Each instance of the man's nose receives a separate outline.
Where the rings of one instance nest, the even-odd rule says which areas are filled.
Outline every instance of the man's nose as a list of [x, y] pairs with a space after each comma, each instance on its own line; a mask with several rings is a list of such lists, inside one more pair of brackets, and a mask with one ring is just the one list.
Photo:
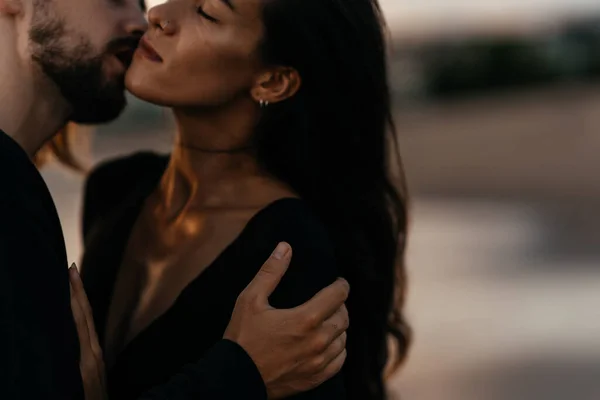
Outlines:
[[128, 12], [127, 18], [125, 22], [125, 30], [128, 35], [135, 36], [142, 36], [146, 31], [148, 27], [148, 23], [143, 12], [139, 9]]

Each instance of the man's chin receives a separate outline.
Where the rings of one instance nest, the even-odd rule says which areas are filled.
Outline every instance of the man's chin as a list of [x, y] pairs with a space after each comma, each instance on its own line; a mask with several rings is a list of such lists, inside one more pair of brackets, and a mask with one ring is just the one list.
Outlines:
[[111, 122], [118, 118], [126, 108], [127, 102], [123, 91], [119, 98], [99, 99], [83, 102], [75, 103], [73, 112], [70, 119], [73, 122], [81, 124], [102, 124]]

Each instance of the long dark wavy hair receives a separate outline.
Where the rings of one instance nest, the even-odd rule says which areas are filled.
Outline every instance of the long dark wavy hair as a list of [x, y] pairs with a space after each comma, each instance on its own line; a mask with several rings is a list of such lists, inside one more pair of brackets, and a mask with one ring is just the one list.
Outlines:
[[[404, 258], [407, 218], [406, 187], [392, 119], [390, 90], [388, 86], [386, 32], [384, 21], [377, 0], [267, 0], [264, 9], [265, 34], [261, 49], [265, 63], [293, 67], [301, 74], [302, 86], [295, 96], [283, 102], [270, 105], [265, 109], [255, 136], [257, 156], [267, 171], [288, 184], [313, 208], [328, 228], [335, 245], [339, 267], [352, 288], [347, 305], [350, 317], [347, 347], [348, 358], [343, 370], [349, 398], [359, 400], [381, 400], [386, 398], [385, 374], [398, 368], [405, 359], [410, 344], [411, 332], [402, 314], [406, 285]], [[62, 162], [73, 167], [79, 166], [69, 149], [70, 128], [49, 143], [49, 149]]]
[[344, 371], [348, 395], [351, 399], [368, 400], [385, 399], [384, 372], [387, 366], [397, 367], [404, 360], [410, 341], [410, 332], [402, 313], [406, 277], [403, 263], [407, 222], [406, 191], [391, 112], [391, 100], [387, 69], [387, 32], [377, 0], [266, 0], [264, 11], [265, 33], [261, 49], [265, 63], [292, 67], [298, 71], [302, 79], [302, 86], [295, 96], [286, 101], [268, 106], [265, 110], [256, 135], [258, 158], [268, 172], [290, 185], [318, 214], [328, 228], [335, 245], [340, 268], [351, 287], [351, 294], [347, 304], [351, 321], [348, 333], [347, 352], [348, 356]]

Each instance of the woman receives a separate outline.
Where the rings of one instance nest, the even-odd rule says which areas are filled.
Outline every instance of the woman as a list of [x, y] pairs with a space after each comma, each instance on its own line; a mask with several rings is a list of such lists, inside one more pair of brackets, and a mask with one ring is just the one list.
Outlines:
[[[301, 304], [342, 274], [353, 288], [347, 304], [352, 324], [347, 337], [347, 361], [342, 374], [298, 398], [313, 399], [385, 399], [384, 368], [398, 365], [408, 348], [408, 331], [400, 311], [404, 286], [403, 259], [406, 212], [403, 184], [398, 192], [388, 172], [394, 141], [387, 76], [383, 25], [377, 0], [172, 0], [149, 11], [150, 29], [142, 40], [126, 79], [128, 90], [141, 99], [173, 109], [178, 131], [171, 156], [143, 153], [103, 164], [90, 175], [86, 185], [83, 228], [86, 249], [81, 268], [108, 370], [108, 390], [110, 399], [130, 399], [167, 379], [187, 363], [200, 357], [223, 333], [238, 295], [252, 278], [277, 242], [288, 241], [295, 252], [290, 269], [270, 300], [273, 307], [284, 308]], [[392, 355], [387, 346], [390, 335], [395, 341]]]

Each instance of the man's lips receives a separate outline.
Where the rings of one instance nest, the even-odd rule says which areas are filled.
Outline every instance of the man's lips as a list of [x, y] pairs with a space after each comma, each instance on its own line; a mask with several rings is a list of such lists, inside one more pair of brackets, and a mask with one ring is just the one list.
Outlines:
[[137, 49], [136, 53], [152, 61], [157, 62], [162, 62], [163, 60], [153, 47], [149, 44], [147, 40], [143, 37], [140, 41], [139, 45]]
[[124, 48], [113, 53], [114, 56], [123, 64], [125, 68], [128, 68], [131, 64], [135, 52], [135, 48]]
[[139, 36], [130, 36], [116, 39], [111, 42], [107, 47], [107, 53], [113, 56], [126, 68], [128, 68], [132, 62], [133, 56], [138, 45], [140, 38]]

